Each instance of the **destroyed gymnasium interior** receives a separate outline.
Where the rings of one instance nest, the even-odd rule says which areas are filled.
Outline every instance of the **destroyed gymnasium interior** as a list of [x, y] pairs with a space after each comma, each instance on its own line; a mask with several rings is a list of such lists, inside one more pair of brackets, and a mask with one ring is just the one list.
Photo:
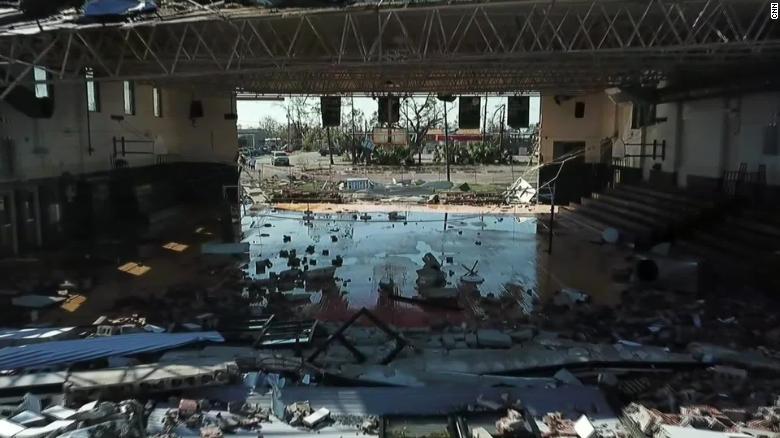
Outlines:
[[0, 0], [0, 438], [348, 437], [415, 438], [780, 438], [780, 30], [777, 1], [750, 0]]

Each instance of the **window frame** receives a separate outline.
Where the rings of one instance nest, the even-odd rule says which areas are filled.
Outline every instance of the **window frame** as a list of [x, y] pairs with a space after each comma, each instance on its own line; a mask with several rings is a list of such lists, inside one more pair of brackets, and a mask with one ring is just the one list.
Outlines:
[[163, 113], [162, 90], [156, 86], [152, 88], [153, 113], [154, 117], [158, 118], [162, 118], [164, 113]]
[[136, 100], [135, 85], [134, 81], [123, 81], [123, 97], [124, 115], [136, 115]]
[[38, 81], [47, 81], [49, 78], [49, 73], [43, 67], [35, 66], [33, 68], [33, 78], [35, 82], [34, 90], [35, 97], [39, 99], [52, 98], [52, 88], [50, 84], [44, 83], [38, 83]]
[[87, 108], [89, 112], [99, 113], [101, 109], [100, 94], [100, 86], [99, 82], [94, 81], [94, 73], [92, 69], [88, 68], [85, 73], [86, 85]]

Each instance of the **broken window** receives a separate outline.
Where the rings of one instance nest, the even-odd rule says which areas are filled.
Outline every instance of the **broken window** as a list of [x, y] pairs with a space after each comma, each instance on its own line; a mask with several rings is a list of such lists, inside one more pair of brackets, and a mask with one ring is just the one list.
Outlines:
[[158, 118], [162, 117], [162, 103], [161, 90], [155, 86], [153, 89], [153, 108], [154, 116]]
[[87, 68], [85, 76], [87, 81], [86, 84], [87, 97], [88, 107], [88, 111], [93, 112], [100, 112], [100, 93], [99, 84], [93, 80], [94, 76], [93, 70], [91, 68]]
[[584, 118], [585, 108], [585, 103], [583, 102], [575, 102], [575, 118]]
[[48, 74], [46, 70], [40, 67], [34, 67], [33, 71], [35, 83], [35, 94], [36, 98], [46, 98], [50, 97], [50, 86], [45, 82], [48, 78]]
[[135, 101], [135, 93], [134, 82], [130, 81], [124, 81], [123, 85], [124, 97], [124, 111], [126, 115], [135, 115], [136, 110]]
[[644, 104], [634, 103], [632, 107], [632, 114], [631, 129], [639, 129], [643, 127], [653, 125], [656, 121], [656, 105], [650, 104]]

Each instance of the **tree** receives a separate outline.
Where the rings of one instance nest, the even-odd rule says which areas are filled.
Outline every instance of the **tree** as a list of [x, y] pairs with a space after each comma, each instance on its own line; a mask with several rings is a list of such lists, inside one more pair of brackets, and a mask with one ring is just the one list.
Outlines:
[[312, 127], [317, 125], [314, 121], [314, 115], [319, 114], [319, 104], [310, 101], [308, 96], [292, 96], [285, 99], [284, 107], [288, 122], [288, 131], [287, 136], [292, 146], [298, 147], [302, 147], [304, 138]]
[[285, 136], [285, 129], [283, 125], [271, 117], [270, 116], [266, 116], [258, 122], [258, 127], [265, 132], [268, 138], [280, 138]]
[[348, 146], [351, 153], [352, 163], [357, 165], [358, 159], [358, 154], [361, 143], [358, 133], [365, 129], [366, 121], [366, 117], [363, 111], [354, 107], [352, 99], [343, 102], [341, 121], [341, 130], [342, 134], [347, 134], [341, 136], [341, 140], [346, 142], [339, 144], [343, 147]]
[[417, 150], [418, 158], [418, 165], [421, 164], [421, 155], [426, 135], [430, 129], [440, 125], [443, 117], [443, 111], [439, 106], [436, 98], [432, 93], [423, 98], [416, 98], [412, 97], [404, 99], [401, 110], [402, 121], [413, 134], [413, 144], [409, 152], [413, 154]]

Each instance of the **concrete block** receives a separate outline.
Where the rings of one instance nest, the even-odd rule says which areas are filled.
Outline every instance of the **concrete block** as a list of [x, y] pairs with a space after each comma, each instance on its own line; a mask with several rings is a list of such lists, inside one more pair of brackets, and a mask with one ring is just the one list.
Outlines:
[[591, 422], [586, 415], [582, 415], [574, 424], [574, 429], [577, 434], [579, 438], [593, 438], [596, 434], [596, 430], [594, 426]]
[[330, 411], [326, 408], [320, 408], [313, 413], [303, 418], [303, 424], [308, 427], [313, 427], [325, 420], [330, 416]]
[[478, 343], [479, 346], [487, 348], [510, 348], [512, 345], [512, 338], [507, 334], [497, 330], [489, 329], [479, 329], [476, 334]]

